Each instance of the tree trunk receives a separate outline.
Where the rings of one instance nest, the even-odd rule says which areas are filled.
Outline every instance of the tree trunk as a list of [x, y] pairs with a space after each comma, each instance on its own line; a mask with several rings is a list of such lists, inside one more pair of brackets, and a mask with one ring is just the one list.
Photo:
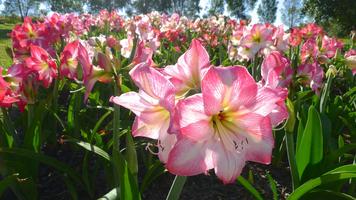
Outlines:
[[24, 17], [22, 9], [22, 6], [20, 0], [17, 0], [18, 4], [18, 6], [20, 14], [22, 21], [24, 21]]

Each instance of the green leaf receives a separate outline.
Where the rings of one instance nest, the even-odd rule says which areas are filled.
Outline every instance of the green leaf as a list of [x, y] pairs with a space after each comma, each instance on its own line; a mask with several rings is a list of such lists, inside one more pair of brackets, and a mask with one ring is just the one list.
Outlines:
[[8, 176], [1, 180], [0, 183], [0, 197], [1, 197], [4, 191], [13, 184], [17, 182], [17, 178], [18, 174], [14, 174], [9, 176]]
[[296, 154], [296, 160], [298, 171], [299, 177], [301, 178], [305, 175], [305, 171], [308, 166], [312, 167], [321, 162], [323, 158], [323, 142], [322, 127], [320, 117], [317, 111], [314, 106], [310, 106], [308, 113], [308, 117], [306, 125], [303, 134], [301, 138], [300, 146]]
[[355, 164], [347, 164], [349, 165], [344, 165], [330, 171], [324, 174], [330, 174], [345, 173], [355, 173], [356, 175], [356, 168]]
[[263, 200], [263, 198], [261, 194], [255, 189], [253, 185], [248, 182], [244, 177], [240, 176], [237, 179], [238, 182], [246, 189], [255, 197], [255, 199], [259, 200]]
[[98, 155], [103, 158], [109, 161], [111, 161], [111, 158], [109, 154], [100, 148], [96, 146], [89, 143], [85, 142], [72, 138], [67, 138], [69, 139], [65, 139], [64, 142], [69, 142], [77, 144], [77, 145], [82, 147], [87, 150]]
[[125, 159], [120, 152], [116, 152], [115, 156], [113, 158], [114, 171], [116, 169], [119, 177], [120, 185], [120, 192], [118, 192], [118, 188], [117, 187], [116, 193], [120, 193], [121, 199], [140, 200], [141, 198], [137, 183], [135, 178], [130, 171], [128, 164]]
[[273, 194], [273, 198], [274, 200], [278, 200], [278, 193], [276, 183], [272, 176], [269, 174], [267, 174], [267, 176], [270, 186], [271, 189]]
[[288, 98], [287, 97], [287, 101], [286, 103], [289, 115], [289, 117], [286, 124], [285, 128], [288, 132], [293, 133], [296, 119], [295, 115], [295, 111], [293, 102]]
[[356, 170], [355, 165], [351, 164], [349, 165], [345, 165], [330, 171], [317, 178], [309, 180], [295, 190], [288, 198], [288, 200], [297, 200], [301, 198], [304, 195], [311, 191], [315, 188], [324, 184], [330, 183], [336, 181], [348, 179], [352, 178], [356, 178]]
[[126, 93], [131, 91], [131, 89], [125, 85], [123, 84], [121, 84], [121, 89], [122, 93]]
[[142, 194], [150, 184], [157, 178], [165, 172], [165, 169], [161, 162], [158, 160], [156, 160], [156, 162], [150, 166], [148, 170], [145, 174], [142, 182], [141, 185], [140, 190]]
[[304, 127], [302, 120], [299, 120], [298, 124], [297, 135], [296, 149], [296, 153], [297, 152], [300, 146], [300, 144], [302, 140], [303, 135]]
[[180, 176], [176, 175], [174, 180], [172, 184], [168, 194], [166, 198], [166, 200], [178, 200], [183, 189], [185, 183], [187, 179], [187, 177], [185, 176]]
[[63, 177], [65, 183], [71, 196], [71, 199], [74, 200], [78, 200], [78, 196], [75, 185], [70, 180], [68, 177]]
[[82, 182], [80, 178], [77, 174], [71, 167], [66, 164], [61, 162], [54, 158], [34, 152], [26, 149], [18, 148], [11, 148], [13, 149], [5, 148], [0, 148], [0, 155], [3, 154], [15, 156], [24, 157], [28, 159], [35, 160], [42, 163], [54, 168], [55, 169], [62, 172], [66, 175], [68, 175], [71, 179], [77, 183], [77, 185], [82, 185]]
[[339, 149], [343, 147], [345, 144], [345, 143], [342, 136], [340, 135], [339, 134], [338, 141], [338, 147]]
[[132, 134], [131, 133], [127, 133], [126, 136], [126, 146], [125, 157], [127, 161], [128, 165], [129, 168], [133, 175], [136, 176], [138, 172], [137, 151], [136, 153], [136, 151], [135, 144], [133, 140]]
[[3, 122], [0, 121], [0, 125], [3, 130], [3, 132], [5, 136], [4, 141], [6, 141], [8, 147], [12, 147], [14, 143], [14, 139], [13, 137], [16, 133], [15, 129], [13, 125], [13, 123], [8, 115], [8, 111], [6, 108], [2, 108], [1, 110], [2, 112], [2, 116]]
[[332, 152], [326, 156], [325, 157], [324, 162], [328, 165], [333, 163], [337, 163], [339, 158], [340, 157], [344, 155], [346, 153], [352, 151], [356, 149], [356, 144], [354, 143], [350, 144], [347, 144], [341, 148], [338, 149]]
[[110, 116], [110, 115], [112, 112], [112, 110], [108, 110], [105, 114], [101, 116], [97, 123], [95, 125], [92, 132], [93, 134], [97, 133], [97, 132], [99, 129], [101, 125], [108, 116]]
[[102, 197], [97, 200], [117, 200], [118, 198], [116, 190], [116, 188], [113, 189], [106, 194]]
[[336, 192], [331, 190], [327, 190], [315, 189], [309, 193], [305, 196], [307, 200], [308, 199], [324, 199], [341, 200], [355, 200], [356, 198], [348, 194], [340, 192]]
[[254, 184], [254, 180], [253, 171], [250, 169], [248, 172], [248, 181], [252, 184]]
[[[68, 107], [67, 120], [68, 133], [74, 133], [75, 136], [79, 135], [79, 126], [80, 128], [79, 115], [80, 108], [82, 101], [82, 94], [77, 92], [75, 94], [74, 92], [70, 100]], [[79, 84], [76, 88], [80, 88]]]
[[28, 148], [32, 149], [36, 152], [38, 152], [40, 147], [40, 139], [42, 124], [42, 122], [46, 114], [45, 109], [45, 107], [42, 102], [37, 104], [31, 104], [27, 105], [28, 111], [27, 109], [28, 119], [28, 126], [26, 130], [24, 142], [25, 147]]

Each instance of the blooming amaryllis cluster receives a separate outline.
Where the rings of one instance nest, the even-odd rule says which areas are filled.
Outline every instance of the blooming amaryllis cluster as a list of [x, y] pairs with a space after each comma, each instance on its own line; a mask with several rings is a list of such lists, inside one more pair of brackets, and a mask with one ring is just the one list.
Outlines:
[[[287, 98], [294, 102], [298, 91], [311, 90], [318, 95], [324, 90], [325, 74], [329, 67], [345, 72], [355, 74], [356, 49], [346, 49], [341, 41], [326, 35], [323, 29], [315, 24], [308, 24], [302, 27], [294, 27], [287, 31], [282, 27], [269, 24], [250, 24], [246, 21], [239, 21], [223, 16], [215, 16], [203, 19], [192, 20], [177, 14], [168, 15], [155, 12], [130, 18], [121, 17], [116, 11], [110, 12], [103, 10], [96, 15], [86, 14], [53, 14], [37, 22], [26, 17], [23, 23], [15, 26], [11, 33], [13, 64], [6, 69], [0, 66], [0, 92], [0, 107], [10, 107], [15, 104], [23, 111], [27, 104], [34, 104], [38, 101], [41, 91], [50, 91], [54, 94], [60, 86], [66, 89], [76, 87], [72, 92], [82, 92], [86, 103], [91, 100], [90, 94], [98, 82], [106, 84], [113, 81], [116, 91], [124, 90], [129, 91], [118, 96], [111, 97], [110, 101], [131, 110], [136, 116], [132, 126], [132, 136], [155, 139], [159, 158], [168, 170], [177, 175], [190, 176], [213, 171], [225, 183], [234, 182], [248, 160], [266, 164], [270, 163], [274, 140], [272, 129], [284, 122], [289, 116], [285, 102]], [[109, 94], [98, 97], [103, 105], [107, 107]], [[128, 73], [138, 91], [131, 91], [131, 82], [124, 76]], [[55, 100], [58, 96], [52, 95]]]
[[286, 63], [281, 63], [283, 58], [278, 57], [273, 60], [275, 67], [270, 69], [263, 69], [266, 80], [263, 84], [257, 83], [244, 66], [214, 66], [210, 64], [208, 53], [198, 40], [193, 39], [189, 49], [179, 58], [177, 63], [161, 69], [151, 67], [151, 61], [143, 62], [135, 66], [130, 72], [130, 76], [140, 91], [125, 93], [117, 97], [112, 97], [111, 101], [127, 108], [134, 112], [136, 116], [132, 129], [132, 135], [157, 139], [158, 154], [162, 162], [166, 164], [166, 168], [172, 173], [185, 176], [190, 176], [208, 172], [209, 170], [214, 169], [216, 175], [226, 183], [233, 182], [240, 173], [247, 160], [267, 164], [271, 162], [271, 154], [274, 143], [272, 128], [287, 118], [288, 114], [285, 108], [284, 102], [286, 98], [286, 92], [282, 83], [286, 79], [281, 79], [283, 71], [288, 71]]

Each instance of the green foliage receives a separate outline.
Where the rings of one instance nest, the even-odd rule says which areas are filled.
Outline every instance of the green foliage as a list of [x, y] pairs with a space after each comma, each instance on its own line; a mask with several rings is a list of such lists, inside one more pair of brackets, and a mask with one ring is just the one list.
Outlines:
[[81, 0], [48, 0], [48, 4], [50, 5], [50, 9], [55, 12], [63, 13], [78, 12], [80, 13], [83, 12], [84, 4], [85, 3]]
[[321, 122], [320, 117], [316, 109], [312, 106], [309, 108], [307, 122], [305, 126], [304, 131], [300, 139], [300, 147], [296, 153], [296, 158], [298, 173], [301, 180], [303, 176], [306, 176], [306, 170], [309, 169], [315, 173], [314, 169], [316, 169], [318, 164], [320, 163], [323, 157], [323, 138]]
[[304, 3], [303, 12], [314, 19], [318, 24], [320, 24], [328, 31], [339, 36], [345, 36], [350, 33], [351, 30], [355, 30], [356, 9], [356, 5], [354, 0], [337, 0], [339, 1], [331, 0], [305, 0]]
[[103, 9], [108, 9], [106, 10], [111, 11], [125, 7], [131, 1], [127, 0], [88, 0], [87, 2], [89, 7], [89, 11], [92, 13], [96, 13]]
[[11, 47], [11, 40], [10, 40], [8, 35], [11, 31], [11, 30], [14, 26], [13, 24], [9, 24], [5, 23], [7, 24], [0, 24], [0, 66], [5, 67], [5, 68], [10, 66], [12, 64], [12, 60], [10, 56], [8, 54], [6, 50], [6, 49]]
[[247, 14], [245, 12], [246, 8], [244, 4], [244, 1], [240, 0], [226, 0], [226, 1], [228, 8], [229, 12], [230, 10], [231, 15], [237, 18], [242, 19], [247, 19]]
[[261, 3], [258, 8], [257, 12], [259, 16], [259, 21], [265, 23], [274, 23], [275, 19], [276, 21], [277, 2], [276, 0], [262, 0]]
[[260, 192], [258, 192], [256, 188], [247, 180], [242, 176], [239, 176], [237, 179], [238, 182], [248, 191], [252, 194], [255, 199], [259, 200], [263, 200], [263, 198]]
[[[356, 168], [354, 164], [349, 164], [351, 165], [345, 165], [330, 171], [326, 173], [321, 176], [314, 179], [312, 179], [308, 181], [296, 189], [288, 198], [288, 200], [295, 200], [299, 199], [304, 195], [311, 191], [315, 188], [319, 186], [326, 185], [333, 182], [336, 182], [344, 180], [348, 180], [352, 178], [356, 178]], [[350, 196], [345, 194], [344, 196]], [[329, 188], [332, 189], [334, 188]]]
[[173, 6], [172, 1], [168, 0], [169, 1], [163, 0], [154, 1], [146, 0], [140, 0], [132, 2], [131, 7], [131, 8], [135, 14], [143, 14], [151, 12], [155, 10], [158, 11], [162, 12], [171, 13], [173, 10]]
[[208, 13], [209, 15], [222, 14], [224, 13], [224, 0], [210, 0], [210, 7], [208, 11]]

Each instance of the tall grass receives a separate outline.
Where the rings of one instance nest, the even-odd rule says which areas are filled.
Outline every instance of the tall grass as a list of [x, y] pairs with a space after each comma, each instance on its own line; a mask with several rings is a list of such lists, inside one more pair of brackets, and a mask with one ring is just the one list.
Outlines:
[[12, 63], [11, 57], [6, 53], [6, 49], [7, 47], [11, 47], [11, 41], [8, 35], [11, 31], [14, 26], [14, 24], [0, 24], [0, 66], [5, 67], [9, 67]]

